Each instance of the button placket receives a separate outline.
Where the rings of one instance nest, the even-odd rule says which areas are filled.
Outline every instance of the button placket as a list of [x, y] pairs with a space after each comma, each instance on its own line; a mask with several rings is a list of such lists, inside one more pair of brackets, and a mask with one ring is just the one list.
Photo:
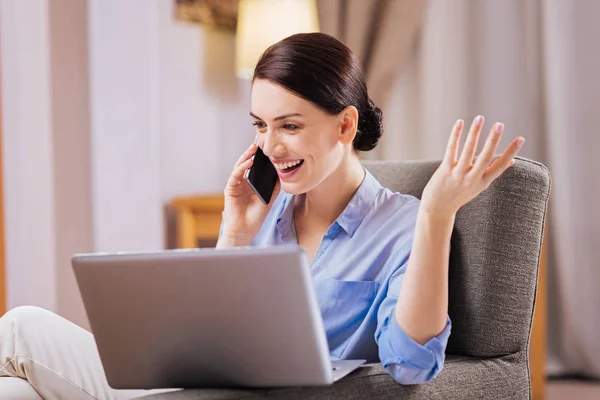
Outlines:
[[315, 257], [315, 260], [319, 259], [324, 253], [331, 244], [341, 229], [340, 225], [336, 223], [330, 227], [325, 235], [322, 240], [319, 248]]

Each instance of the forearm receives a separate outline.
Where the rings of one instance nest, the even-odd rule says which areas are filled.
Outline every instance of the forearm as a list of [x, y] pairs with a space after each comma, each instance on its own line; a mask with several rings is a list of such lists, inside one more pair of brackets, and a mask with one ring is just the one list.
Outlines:
[[398, 325], [414, 340], [418, 343], [423, 344], [440, 333], [445, 328], [448, 309], [448, 272], [450, 240], [454, 224], [455, 216], [436, 216], [429, 213], [421, 207], [418, 213], [411, 254], [396, 307], [395, 315]]

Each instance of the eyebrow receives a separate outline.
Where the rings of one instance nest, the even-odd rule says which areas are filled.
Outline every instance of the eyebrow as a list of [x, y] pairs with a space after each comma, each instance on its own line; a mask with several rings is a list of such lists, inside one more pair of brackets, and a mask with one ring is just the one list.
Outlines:
[[[274, 121], [282, 120], [286, 118], [297, 116], [302, 116], [302, 114], [298, 113], [291, 113], [289, 114], [285, 114], [274, 118]], [[263, 119], [259, 117], [250, 112], [250, 116], [257, 119], [261, 120]]]

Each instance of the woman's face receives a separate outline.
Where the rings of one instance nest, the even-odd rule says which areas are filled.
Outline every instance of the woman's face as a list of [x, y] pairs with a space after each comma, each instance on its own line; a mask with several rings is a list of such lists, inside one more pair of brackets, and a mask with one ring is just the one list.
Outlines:
[[274, 164], [278, 172], [283, 190], [292, 194], [305, 193], [315, 188], [340, 166], [345, 154], [351, 150], [355, 132], [349, 136], [353, 122], [349, 119], [347, 110], [337, 115], [329, 115], [308, 101], [269, 81], [258, 79], [253, 82], [251, 101], [251, 114], [257, 133], [257, 143]]

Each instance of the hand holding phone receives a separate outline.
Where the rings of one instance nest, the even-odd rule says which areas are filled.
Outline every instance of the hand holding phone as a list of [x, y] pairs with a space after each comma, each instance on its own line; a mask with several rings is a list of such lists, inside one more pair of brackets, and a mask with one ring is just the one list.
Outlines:
[[238, 159], [230, 176], [224, 191], [225, 203], [221, 231], [217, 247], [224, 248], [235, 246], [246, 246], [250, 244], [260, 229], [273, 204], [273, 200], [279, 193], [278, 175], [273, 165], [256, 144], [252, 144], [247, 149]]

